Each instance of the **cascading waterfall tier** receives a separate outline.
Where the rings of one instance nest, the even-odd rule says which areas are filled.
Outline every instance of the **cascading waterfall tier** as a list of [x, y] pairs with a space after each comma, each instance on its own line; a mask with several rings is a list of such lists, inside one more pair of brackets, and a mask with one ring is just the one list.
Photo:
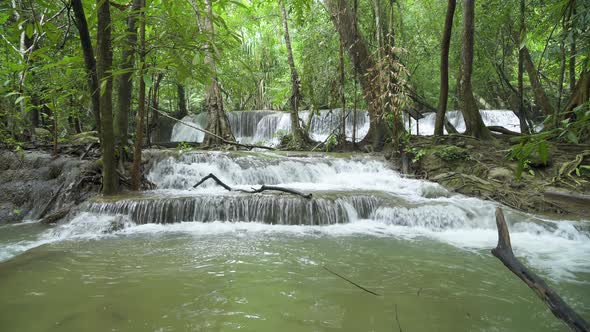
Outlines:
[[90, 212], [109, 215], [126, 215], [137, 224], [155, 223], [160, 224], [183, 222], [212, 222], [216, 221], [231, 222], [256, 222], [268, 224], [291, 225], [329, 225], [349, 222], [353, 219], [369, 217], [380, 203], [378, 197], [366, 195], [343, 197], [319, 197], [311, 199], [287, 195], [259, 194], [243, 194], [209, 195], [200, 195], [173, 197], [167, 197], [157, 196], [119, 200], [115, 202], [103, 201], [94, 201], [85, 209]]
[[[236, 111], [227, 113], [230, 125], [237, 140], [242, 143], [264, 143], [276, 146], [280, 135], [291, 131], [290, 113], [275, 111]], [[332, 134], [338, 134], [342, 121], [342, 110], [338, 109], [323, 110], [312, 113], [308, 111], [299, 112], [301, 122], [307, 124], [311, 115], [310, 129], [311, 139], [320, 142], [324, 141]], [[489, 126], [501, 126], [513, 131], [520, 132], [519, 118], [511, 111], [505, 110], [482, 110], [480, 113], [485, 124]], [[405, 124], [407, 130], [414, 134], [425, 135], [430, 135], [434, 133], [436, 113], [424, 113], [424, 117], [417, 122], [406, 115]], [[174, 127], [171, 138], [172, 142], [202, 142], [204, 137], [202, 132], [178, 122]], [[367, 111], [356, 111], [356, 140], [361, 141], [369, 131], [369, 119]], [[190, 123], [196, 127], [205, 129], [207, 125], [207, 117], [205, 113], [190, 115], [183, 118], [183, 122]], [[465, 131], [465, 126], [462, 114], [458, 111], [449, 111], [446, 118], [460, 131]], [[353, 119], [355, 112], [347, 109], [346, 122], [346, 137], [351, 142], [354, 126]]]

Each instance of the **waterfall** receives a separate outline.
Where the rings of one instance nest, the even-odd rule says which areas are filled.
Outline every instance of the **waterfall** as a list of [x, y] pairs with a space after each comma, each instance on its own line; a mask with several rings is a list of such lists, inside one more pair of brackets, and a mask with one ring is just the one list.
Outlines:
[[216, 221], [231, 222], [256, 222], [269, 224], [290, 225], [327, 225], [351, 222], [353, 218], [368, 218], [370, 214], [374, 212], [378, 203], [378, 199], [372, 196], [342, 197], [338, 198], [330, 197], [318, 197], [312, 200], [295, 196], [277, 196], [272, 194], [256, 195], [242, 193], [226, 195], [196, 195], [181, 197], [152, 196], [141, 199], [120, 200], [115, 202], [93, 202], [86, 209], [91, 212], [109, 215], [127, 215], [137, 224], [153, 223], [160, 224], [184, 222], [212, 222]]
[[[486, 126], [501, 126], [516, 132], [520, 132], [520, 125], [518, 117], [511, 110], [481, 110], [480, 113]], [[432, 112], [424, 113], [424, 118], [420, 119], [418, 125], [415, 120], [411, 119], [410, 124], [410, 129], [412, 134], [417, 134], [419, 129], [419, 135], [433, 135], [436, 117], [436, 113]], [[462, 113], [459, 111], [450, 111], [446, 113], [447, 120], [460, 132], [464, 132], [466, 129]], [[408, 130], [408, 121], [406, 116], [406, 127]]]
[[[245, 143], [263, 143], [277, 146], [280, 135], [288, 133], [291, 129], [290, 114], [286, 112], [274, 111], [235, 111], [227, 113], [230, 126], [238, 142]], [[331, 133], [338, 134], [342, 119], [342, 109], [334, 109], [332, 110], [321, 110], [314, 113], [310, 126], [310, 133], [313, 140], [320, 142], [325, 141]], [[516, 132], [520, 132], [520, 126], [518, 118], [511, 110], [481, 110], [481, 115], [484, 122], [487, 126], [501, 126]], [[436, 113], [423, 113], [424, 117], [418, 122], [405, 116], [405, 128], [413, 134], [428, 135], [433, 135]], [[204, 133], [178, 122], [174, 127], [171, 138], [172, 142], [202, 142]], [[356, 138], [358, 142], [365, 137], [369, 129], [369, 118], [366, 111], [356, 111]], [[462, 114], [458, 111], [449, 111], [446, 118], [461, 132], [465, 130], [465, 126]], [[202, 113], [197, 115], [188, 115], [182, 120], [205, 130], [207, 124], [206, 114]], [[353, 121], [353, 111], [348, 109], [346, 121], [346, 136], [348, 140], [352, 141]], [[299, 115], [302, 122], [307, 124], [312, 112], [302, 110]]]
[[[264, 143], [274, 145], [278, 144], [279, 136], [290, 132], [291, 128], [290, 116], [289, 112], [271, 111], [235, 111], [227, 113], [230, 126], [238, 142], [245, 143]], [[312, 138], [317, 141], [324, 141], [332, 132], [337, 133], [342, 119], [340, 108], [332, 110], [321, 110], [313, 114], [310, 131]], [[202, 142], [204, 137], [203, 133], [178, 122], [173, 129], [171, 141], [176, 142]], [[358, 142], [367, 134], [369, 127], [368, 113], [364, 111], [356, 111], [357, 131], [356, 135]], [[187, 115], [183, 120], [205, 130], [207, 124], [207, 119], [205, 113], [197, 115]], [[353, 111], [349, 109], [346, 122], [346, 135], [348, 139], [352, 140], [353, 122]], [[312, 112], [300, 111], [299, 115], [302, 122], [307, 123]]]

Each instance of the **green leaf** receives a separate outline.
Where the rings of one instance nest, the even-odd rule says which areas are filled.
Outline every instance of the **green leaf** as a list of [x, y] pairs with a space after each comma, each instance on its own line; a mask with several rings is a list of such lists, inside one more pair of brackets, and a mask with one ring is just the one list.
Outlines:
[[579, 142], [577, 135], [573, 132], [572, 131], [568, 131], [567, 134], [567, 138], [570, 142], [574, 144], [578, 144]]
[[27, 37], [31, 39], [34, 33], [34, 25], [30, 23], [28, 23], [25, 28], [25, 32]]
[[104, 95], [105, 91], [106, 93], [107, 81], [105, 80], [103, 80], [100, 85], [100, 95]]
[[18, 97], [15, 101], [15, 105], [17, 105], [24, 101], [25, 97], [26, 96], [22, 96]]
[[145, 74], [144, 76], [143, 74], [143, 79], [147, 89], [153, 86], [153, 81], [151, 75]]

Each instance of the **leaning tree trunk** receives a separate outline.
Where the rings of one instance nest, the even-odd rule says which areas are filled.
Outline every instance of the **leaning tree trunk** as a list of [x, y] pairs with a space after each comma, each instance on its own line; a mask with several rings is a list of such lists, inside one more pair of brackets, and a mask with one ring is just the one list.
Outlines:
[[122, 48], [122, 60], [121, 69], [124, 73], [119, 77], [118, 92], [118, 112], [116, 113], [115, 130], [119, 146], [119, 155], [122, 160], [125, 155], [125, 150], [128, 140], [128, 123], [131, 106], [131, 100], [133, 87], [132, 72], [134, 68], [135, 58], [135, 49], [137, 42], [137, 31], [136, 24], [138, 12], [141, 8], [142, 0], [133, 0], [132, 10], [127, 19], [127, 42]]
[[572, 95], [564, 110], [567, 117], [573, 117], [572, 113], [575, 108], [586, 103], [590, 102], [590, 71], [586, 68], [582, 73], [573, 90]]
[[211, 146], [223, 144], [223, 141], [218, 138], [221, 137], [227, 141], [236, 141], [231, 129], [228, 118], [224, 110], [223, 99], [217, 76], [216, 64], [214, 57], [214, 47], [212, 41], [214, 37], [214, 29], [212, 21], [213, 17], [212, 4], [212, 0], [205, 0], [205, 9], [206, 13], [203, 20], [203, 31], [208, 34], [210, 40], [205, 43], [205, 62], [213, 76], [209, 87], [206, 94], [206, 107], [208, 114], [208, 122], [207, 131], [217, 136], [206, 134], [203, 143], [207, 146]]
[[100, 95], [99, 103], [100, 107], [101, 131], [102, 163], [102, 175], [103, 179], [102, 186], [102, 192], [106, 195], [112, 195], [116, 193], [118, 189], [118, 177], [116, 171], [115, 149], [114, 138], [112, 106], [112, 93], [113, 83], [111, 74], [113, 55], [111, 40], [111, 24], [110, 7], [109, 3], [103, 0], [97, 0], [97, 14], [98, 20], [97, 43], [97, 76], [99, 80], [105, 87]]
[[83, 5], [81, 0], [72, 0], [71, 4], [75, 15], [77, 28], [79, 32], [81, 45], [84, 57], [85, 67], [87, 75], [88, 85], [91, 97], [92, 107], [92, 112], [94, 115], [97, 130], [100, 134], [101, 130], [100, 107], [99, 108], [100, 100], [100, 95], [95, 57], [89, 31], [87, 22], [84, 11]]
[[291, 73], [292, 93], [290, 99], [290, 105], [291, 109], [290, 118], [291, 122], [292, 142], [293, 147], [297, 148], [301, 148], [306, 144], [305, 134], [302, 129], [299, 122], [298, 107], [299, 109], [299, 102], [301, 98], [300, 85], [300, 81], [297, 69], [296, 69], [293, 56], [289, 31], [288, 24], [288, 19], [284, 3], [284, 0], [279, 0], [279, 2], [284, 32], [284, 37], [287, 49], [288, 61]]
[[541, 107], [545, 116], [549, 116], [554, 114], [554, 108], [541, 84], [537, 71], [533, 62], [529, 51], [526, 46], [522, 48], [523, 56], [523, 60], [534, 94], [536, 103]]
[[366, 43], [362, 36], [358, 33], [355, 16], [348, 7], [347, 0], [325, 0], [325, 3], [331, 14], [332, 20], [347, 50], [352, 61], [353, 68], [358, 75], [365, 100], [368, 106], [370, 125], [369, 131], [363, 141], [367, 143], [371, 142], [378, 146], [382, 144], [388, 134], [388, 131], [382, 120], [378, 91], [373, 85], [373, 82], [377, 82], [375, 67], [375, 62], [369, 53]]
[[491, 135], [484, 123], [479, 112], [473, 93], [471, 79], [472, 79], [473, 61], [474, 35], [475, 0], [463, 0], [463, 32], [462, 36], [463, 44], [461, 58], [461, 72], [459, 84], [460, 100], [460, 108], [464, 118], [466, 127], [466, 134], [482, 139], [490, 139]]
[[441, 75], [440, 80], [441, 84], [440, 88], [439, 105], [438, 111], [436, 115], [434, 136], [442, 136], [444, 132], [443, 129], [448, 100], [449, 82], [449, 54], [452, 28], [456, 6], [456, 0], [448, 0], [448, 4], [443, 35], [441, 45]]

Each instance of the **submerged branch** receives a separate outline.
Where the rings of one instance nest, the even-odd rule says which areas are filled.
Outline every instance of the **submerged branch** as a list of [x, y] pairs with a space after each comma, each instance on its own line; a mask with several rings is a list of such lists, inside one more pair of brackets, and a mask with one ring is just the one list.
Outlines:
[[296, 190], [282, 187], [274, 186], [270, 186], [262, 185], [259, 189], [252, 188], [252, 190], [238, 189], [234, 189], [230, 187], [230, 186], [226, 184], [213, 174], [211, 173], [203, 178], [197, 183], [192, 188], [197, 188], [204, 182], [209, 179], [213, 180], [220, 186], [229, 191], [234, 191], [252, 194], [259, 193], [266, 191], [278, 191], [295, 195], [300, 196], [307, 199], [312, 199], [312, 193], [306, 194]]
[[514, 255], [511, 244], [508, 228], [501, 208], [497, 208], [496, 213], [496, 220], [498, 231], [498, 243], [496, 248], [492, 249], [492, 254], [496, 257], [512, 272], [531, 288], [537, 295], [549, 308], [556, 317], [563, 321], [574, 331], [590, 331], [590, 325], [579, 315], [552, 289], [538, 276], [521, 263]]
[[348, 282], [358, 288], [366, 292], [376, 296], [381, 296], [381, 295], [366, 288], [356, 283], [337, 273], [331, 270], [325, 266], [323, 266], [324, 269], [334, 275]]

